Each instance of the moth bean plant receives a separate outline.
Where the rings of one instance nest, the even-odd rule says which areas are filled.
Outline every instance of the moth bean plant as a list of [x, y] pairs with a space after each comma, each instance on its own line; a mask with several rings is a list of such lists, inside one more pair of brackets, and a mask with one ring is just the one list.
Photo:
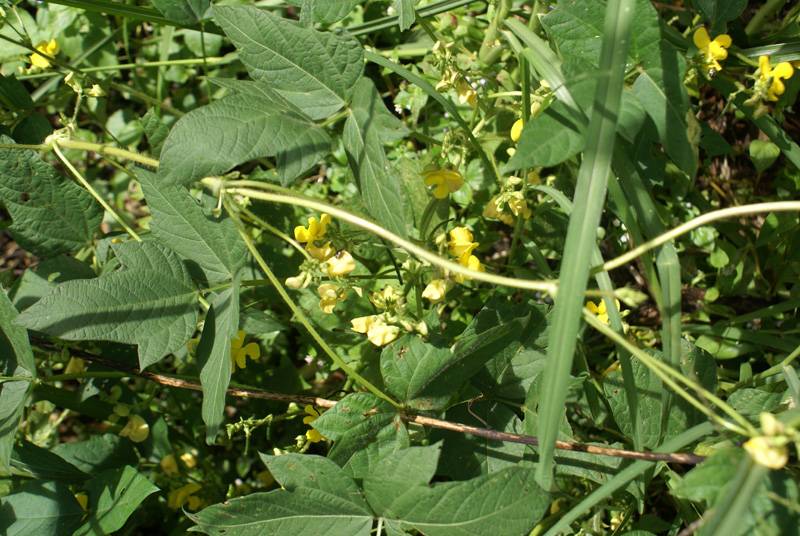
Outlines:
[[800, 3], [787, 1], [703, 0], [219, 0], [5, 0], [0, 3], [0, 246], [0, 533], [10, 535], [133, 534], [286, 535], [779, 535], [800, 534], [800, 381], [796, 360], [800, 354], [800, 121], [796, 105], [800, 81]]

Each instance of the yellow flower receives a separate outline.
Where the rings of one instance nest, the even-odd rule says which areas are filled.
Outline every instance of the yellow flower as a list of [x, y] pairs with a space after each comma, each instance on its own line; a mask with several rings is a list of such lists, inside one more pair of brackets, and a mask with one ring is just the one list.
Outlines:
[[[53, 57], [59, 52], [59, 46], [55, 39], [52, 39], [48, 42], [43, 42], [36, 46], [36, 50], [47, 56]], [[41, 69], [46, 69], [51, 65], [51, 61], [47, 58], [37, 53], [30, 54], [30, 62], [33, 67]]]
[[473, 235], [470, 230], [465, 227], [456, 227], [449, 232], [450, 240], [448, 244], [450, 254], [455, 257], [462, 257], [465, 253], [470, 254], [479, 244], [473, 241]]
[[163, 457], [159, 463], [161, 470], [168, 476], [172, 476], [177, 475], [179, 471], [177, 463], [175, 458], [173, 454], [168, 454], [167, 456]]
[[485, 207], [483, 213], [483, 217], [493, 219], [499, 220], [507, 225], [512, 226], [514, 221], [511, 215], [500, 210], [498, 206], [499, 195], [492, 197]]
[[528, 219], [531, 217], [532, 213], [522, 192], [517, 191], [511, 194], [508, 201], [508, 205], [512, 213], [516, 216], [524, 219]]
[[758, 464], [771, 469], [780, 469], [784, 467], [788, 461], [788, 450], [785, 444], [778, 443], [775, 438], [764, 436], [758, 436], [748, 440], [743, 446], [754, 461]]
[[785, 90], [785, 86], [782, 80], [790, 78], [793, 74], [794, 70], [792, 66], [789, 62], [782, 62], [777, 64], [773, 69], [768, 56], [759, 56], [759, 65], [758, 76], [761, 83], [765, 85], [769, 84], [767, 91], [767, 99], [771, 101], [777, 101], [779, 96], [783, 94]]
[[693, 35], [693, 41], [702, 55], [705, 63], [708, 68], [717, 71], [721, 70], [720, 60], [725, 60], [729, 54], [726, 49], [731, 46], [732, 42], [731, 37], [726, 34], [721, 34], [711, 40], [709, 35], [705, 27], [699, 27]]
[[308, 227], [300, 226], [296, 226], [294, 230], [295, 239], [299, 242], [304, 243], [311, 243], [324, 237], [326, 233], [327, 227], [331, 220], [331, 217], [327, 214], [321, 214], [319, 221], [314, 217], [308, 218]]
[[471, 85], [465, 80], [462, 79], [457, 82], [455, 87], [458, 97], [459, 104], [467, 104], [474, 109], [477, 105], [477, 93]]
[[319, 285], [318, 289], [318, 293], [321, 298], [319, 304], [321, 310], [326, 314], [332, 314], [337, 303], [346, 299], [346, 292], [335, 285], [327, 283]]
[[451, 193], [455, 192], [463, 186], [464, 182], [463, 176], [457, 170], [445, 169], [440, 169], [427, 172], [423, 174], [425, 184], [430, 187], [434, 187], [432, 191], [434, 197], [438, 199], [444, 199]]
[[[174, 510], [178, 510], [189, 501], [190, 497], [203, 488], [201, 485], [196, 483], [190, 483], [178, 488], [170, 491], [168, 495], [167, 506]], [[193, 501], [195, 505], [198, 505], [197, 501]], [[193, 504], [189, 504], [190, 510]]]
[[381, 309], [387, 309], [398, 305], [402, 305], [404, 301], [403, 295], [394, 287], [391, 285], [386, 285], [380, 291], [374, 292], [370, 295], [370, 301], [377, 307]]
[[[466, 253], [459, 257], [458, 262], [463, 266], [471, 270], [476, 271], [483, 272], [484, 269], [478, 258], [474, 255]], [[454, 278], [457, 282], [462, 283], [470, 278], [467, 276], [459, 274], [455, 274]]]
[[[607, 308], [605, 300], [601, 300], [596, 304], [590, 301], [586, 306], [589, 311], [597, 316], [598, 320], [607, 325], [609, 324], [609, 318]], [[615, 299], [615, 303], [618, 310], [621, 305], [619, 301]]]
[[132, 415], [128, 420], [125, 426], [118, 434], [122, 437], [127, 437], [132, 441], [137, 443], [145, 441], [149, 435], [149, 425], [140, 415]]
[[524, 124], [522, 119], [518, 119], [512, 126], [510, 133], [510, 137], [513, 142], [518, 142], [521, 137], [523, 130]]
[[87, 511], [88, 507], [88, 497], [86, 493], [76, 493], [74, 496], [76, 500], [80, 506], [83, 511]]
[[336, 252], [330, 242], [326, 242], [321, 246], [317, 246], [310, 242], [306, 245], [306, 249], [312, 257], [316, 259], [321, 262], [326, 261], [333, 256]]
[[444, 299], [447, 291], [447, 281], [442, 279], [434, 279], [426, 286], [422, 293], [422, 297], [434, 303], [438, 303]]
[[[309, 425], [317, 419], [321, 415], [312, 405], [306, 405], [304, 409], [306, 415], [303, 419], [304, 425]], [[326, 438], [318, 431], [311, 426], [305, 435], [307, 440], [312, 443], [318, 443]]]
[[341, 251], [334, 256], [333, 256], [327, 260], [327, 272], [330, 277], [338, 277], [345, 276], [354, 270], [356, 266], [355, 262], [351, 254], [346, 251]]
[[260, 347], [254, 342], [244, 345], [246, 335], [243, 330], [239, 330], [236, 336], [232, 339], [230, 351], [231, 363], [231, 371], [234, 372], [237, 366], [241, 369], [246, 368], [246, 361], [248, 357], [252, 360], [257, 360], [260, 356]]
[[353, 330], [359, 333], [366, 333], [369, 341], [376, 346], [383, 346], [393, 341], [399, 336], [400, 328], [396, 326], [385, 323], [382, 315], [372, 315], [370, 316], [355, 318], [351, 320], [351, 325]]
[[306, 272], [302, 272], [296, 276], [288, 277], [285, 281], [285, 285], [290, 288], [295, 289], [299, 289], [308, 287], [312, 280], [312, 278], [310, 274]]
[[64, 371], [65, 374], [79, 374], [85, 372], [85, 362], [83, 359], [71, 357]]

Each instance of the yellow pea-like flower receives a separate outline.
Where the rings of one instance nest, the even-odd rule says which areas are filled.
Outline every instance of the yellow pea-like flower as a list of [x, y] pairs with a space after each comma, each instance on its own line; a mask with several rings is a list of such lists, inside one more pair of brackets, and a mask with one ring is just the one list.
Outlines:
[[458, 171], [449, 169], [439, 169], [437, 170], [429, 171], [423, 174], [424, 181], [427, 186], [433, 187], [432, 192], [433, 196], [437, 199], [445, 199], [450, 193], [454, 193], [462, 187], [464, 183], [463, 177]]
[[246, 362], [248, 357], [252, 360], [257, 360], [260, 356], [260, 348], [257, 343], [252, 342], [246, 345], [244, 343], [246, 334], [243, 330], [239, 330], [236, 336], [232, 339], [230, 351], [231, 363], [231, 371], [234, 372], [237, 366], [241, 369], [246, 368]]
[[[50, 41], [41, 43], [35, 47], [37, 51], [48, 56], [53, 57], [59, 52], [59, 45], [55, 39], [51, 39]], [[37, 53], [30, 54], [30, 63], [35, 68], [46, 69], [51, 66], [51, 62], [48, 58]]]
[[[174, 490], [170, 491], [168, 495], [167, 506], [176, 511], [186, 504], [193, 495], [203, 488], [200, 484], [192, 482]], [[192, 505], [189, 503], [190, 510]], [[197, 505], [196, 500], [194, 505]]]
[[[303, 424], [309, 425], [320, 417], [320, 412], [310, 405], [306, 405], [304, 409], [306, 415], [303, 419]], [[312, 427], [309, 428], [305, 435], [307, 440], [312, 443], [318, 443], [326, 438], [318, 431]]]
[[788, 463], [788, 449], [785, 444], [780, 444], [776, 443], [775, 439], [767, 436], [758, 436], [750, 439], [744, 443], [743, 447], [757, 464], [774, 470], [783, 468]]
[[326, 283], [320, 285], [318, 288], [318, 293], [320, 297], [319, 307], [326, 314], [332, 314], [337, 303], [344, 300], [346, 296], [337, 285]]
[[465, 227], [456, 227], [450, 231], [449, 235], [450, 237], [448, 244], [450, 254], [455, 257], [460, 257], [466, 253], [470, 253], [479, 245], [473, 241], [473, 235], [471, 231]]
[[308, 218], [308, 226], [297, 226], [294, 230], [295, 239], [299, 242], [304, 243], [311, 243], [324, 237], [327, 231], [327, 227], [331, 220], [331, 217], [327, 214], [322, 214], [319, 220], [315, 217]]
[[355, 260], [349, 252], [345, 251], [341, 251], [328, 259], [326, 264], [327, 272], [330, 277], [339, 277], [346, 276], [356, 268]]
[[512, 126], [510, 132], [510, 137], [513, 142], [518, 142], [521, 137], [524, 128], [524, 124], [522, 119], [518, 119]]
[[771, 101], [777, 101], [781, 95], [785, 92], [785, 85], [782, 81], [792, 77], [794, 70], [790, 62], [780, 62], [774, 67], [772, 67], [768, 56], [759, 56], [759, 65], [758, 76], [760, 81], [764, 84], [769, 84], [767, 91], [767, 99]]
[[700, 27], [693, 33], [693, 41], [702, 55], [704, 61], [708, 68], [717, 71], [721, 70], [721, 66], [719, 62], [726, 59], [728, 55], [727, 48], [731, 47], [732, 41], [730, 36], [726, 34], [717, 35], [712, 41], [705, 27]]
[[437, 303], [441, 301], [445, 298], [447, 290], [447, 281], [443, 279], [434, 279], [428, 283], [422, 293], [422, 297], [433, 303]]
[[149, 425], [140, 415], [131, 415], [126, 424], [118, 434], [122, 437], [127, 437], [132, 441], [137, 443], [145, 441], [149, 435]]

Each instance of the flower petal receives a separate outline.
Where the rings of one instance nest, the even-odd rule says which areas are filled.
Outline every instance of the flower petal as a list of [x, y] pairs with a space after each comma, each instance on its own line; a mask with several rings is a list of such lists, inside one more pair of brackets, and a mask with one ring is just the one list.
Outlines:
[[703, 49], [708, 46], [710, 42], [710, 38], [706, 28], [701, 26], [694, 32], [693, 37], [693, 41], [695, 45], [699, 49]]

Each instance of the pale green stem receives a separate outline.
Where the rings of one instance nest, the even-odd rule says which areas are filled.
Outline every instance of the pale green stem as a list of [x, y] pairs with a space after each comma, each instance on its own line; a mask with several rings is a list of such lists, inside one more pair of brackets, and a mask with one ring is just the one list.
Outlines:
[[[624, 348], [645, 365], [676, 393], [704, 414], [725, 428], [732, 431], [745, 436], [752, 436], [757, 435], [757, 430], [747, 420], [724, 401], [697, 383], [646, 353], [626, 339], [623, 335], [617, 332], [601, 321], [585, 307], [583, 313], [584, 318], [587, 323], [618, 345]], [[738, 426], [723, 419], [679, 386], [676, 380], [693, 389], [710, 402], [714, 404], [742, 426]]]
[[[552, 281], [528, 280], [508, 277], [471, 270], [457, 263], [444, 259], [433, 253], [401, 237], [370, 221], [344, 210], [322, 202], [294, 195], [275, 193], [262, 192], [247, 188], [238, 188], [239, 185], [270, 187], [265, 183], [258, 183], [254, 181], [231, 181], [225, 189], [227, 193], [236, 194], [265, 201], [301, 206], [314, 210], [327, 213], [333, 217], [340, 219], [374, 234], [394, 244], [419, 258], [447, 271], [480, 281], [515, 288], [546, 292], [552, 295], [556, 292], [557, 284]], [[203, 181], [213, 188], [219, 188], [219, 178], [211, 181], [207, 179]]]
[[[68, 140], [59, 140], [57, 144], [66, 149], [73, 149], [96, 152], [101, 155], [113, 156], [124, 159], [131, 160], [150, 167], [157, 168], [159, 164], [158, 160], [130, 151], [102, 144], [73, 140]], [[40, 144], [36, 145], [28, 144], [0, 144], [0, 148], [7, 149], [27, 149], [41, 151], [47, 151], [51, 150], [51, 146], [46, 144]]]
[[[117, 65], [109, 65], [81, 68], [81, 73], [103, 72], [141, 68], [155, 68], [165, 66], [184, 66], [201, 65], [204, 63], [202, 58], [196, 59], [184, 59], [144, 62], [119, 64]], [[18, 76], [18, 80], [25, 80], [60, 76], [64, 74], [56, 71], [45, 72]], [[213, 65], [222, 64], [236, 60], [234, 55], [229, 56], [207, 58], [208, 64]]]
[[269, 232], [280, 238], [289, 244], [302, 254], [307, 260], [312, 260], [311, 256], [301, 244], [279, 229], [271, 225], [255, 214], [247, 208], [243, 208], [241, 212], [254, 222]]
[[224, 203], [227, 212], [236, 224], [240, 235], [248, 249], [267, 278], [287, 305], [296, 319], [308, 332], [317, 344], [330, 359], [350, 377], [356, 381], [371, 393], [397, 407], [401, 406], [395, 401], [354, 370], [342, 360], [326, 342], [313, 326], [301, 308], [291, 298], [283, 285], [274, 274], [258, 251], [252, 239], [245, 229], [236, 211], [232, 209], [228, 202]]
[[141, 238], [103, 198], [82, 175], [63, 154], [60, 150], [57, 141], [52, 144], [53, 150], [58, 157], [71, 172], [80, 183], [98, 202], [125, 230], [129, 235], [137, 241], [141, 241]]
[[680, 225], [633, 249], [626, 253], [608, 261], [592, 270], [595, 273], [599, 271], [609, 271], [619, 267], [633, 260], [641, 255], [699, 227], [720, 220], [740, 216], [751, 215], [768, 212], [800, 212], [800, 201], [781, 201], [777, 202], [758, 203], [727, 208], [706, 213]]

